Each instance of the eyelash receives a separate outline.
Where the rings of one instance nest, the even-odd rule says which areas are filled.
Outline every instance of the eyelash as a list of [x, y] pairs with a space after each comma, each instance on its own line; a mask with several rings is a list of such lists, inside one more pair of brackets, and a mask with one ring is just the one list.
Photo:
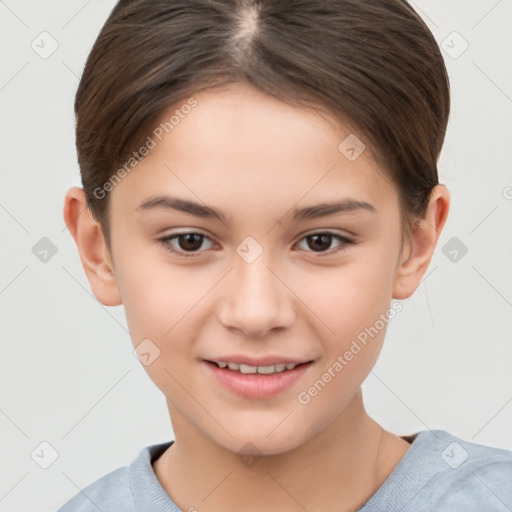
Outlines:
[[[342, 243], [337, 249], [315, 253], [314, 251], [306, 251], [313, 253], [315, 257], [324, 257], [324, 255], [332, 255], [337, 253], [346, 249], [346, 246], [353, 245], [355, 242], [339, 234], [328, 231], [321, 231], [308, 234], [301, 238], [299, 242], [311, 236], [322, 235], [330, 236]], [[176, 250], [171, 247], [170, 241], [181, 236], [194, 234], [203, 237], [202, 242], [206, 239], [211, 240], [206, 235], [196, 232], [185, 232], [168, 236], [158, 239], [161, 246], [168, 251], [180, 257], [194, 257], [202, 251], [185, 252]]]

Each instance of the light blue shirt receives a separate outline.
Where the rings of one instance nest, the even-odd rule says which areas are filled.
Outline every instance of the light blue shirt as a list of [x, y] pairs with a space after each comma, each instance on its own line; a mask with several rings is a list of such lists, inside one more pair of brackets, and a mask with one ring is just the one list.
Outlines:
[[[470, 443], [441, 430], [420, 431], [412, 436], [402, 436], [412, 441], [411, 447], [379, 489], [357, 512], [512, 512], [512, 451]], [[151, 465], [173, 442], [167, 442], [145, 447], [131, 464], [117, 469], [97, 480], [67, 502], [58, 512], [184, 512], [175, 505], [160, 484]]]

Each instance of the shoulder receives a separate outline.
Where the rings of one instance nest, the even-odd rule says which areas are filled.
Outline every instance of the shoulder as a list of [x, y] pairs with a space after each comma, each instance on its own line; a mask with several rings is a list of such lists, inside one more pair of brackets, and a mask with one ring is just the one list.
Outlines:
[[398, 464], [381, 487], [360, 511], [400, 510], [404, 512], [423, 512], [435, 510], [439, 512], [470, 512], [475, 511], [504, 512], [512, 510], [512, 451], [483, 445], [467, 441], [442, 430], [420, 431], [409, 437], [412, 442], [410, 449]]
[[117, 469], [100, 478], [81, 490], [65, 503], [57, 512], [96, 512], [100, 510], [104, 512], [134, 512], [139, 510], [138, 497], [152, 491], [152, 487], [160, 487], [152, 469], [151, 463], [171, 444], [169, 442], [148, 446], [142, 449], [132, 463]]
[[443, 431], [433, 431], [438, 435], [431, 440], [435, 453], [443, 462], [438, 469], [427, 486], [433, 492], [434, 502], [449, 510], [452, 505], [462, 506], [467, 504], [466, 510], [506, 511], [512, 509], [512, 451], [483, 445], [467, 441]]
[[59, 509], [58, 512], [97, 512], [97, 510], [112, 511], [120, 511], [131, 512], [135, 510], [133, 501], [130, 490], [129, 477], [129, 466], [124, 466], [113, 471], [95, 481], [76, 494]]

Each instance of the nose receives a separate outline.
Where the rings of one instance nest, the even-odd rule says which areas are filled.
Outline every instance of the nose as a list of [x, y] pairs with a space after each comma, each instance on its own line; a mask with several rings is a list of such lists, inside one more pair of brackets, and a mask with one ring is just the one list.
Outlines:
[[269, 331], [283, 329], [291, 326], [295, 320], [295, 312], [293, 300], [294, 295], [288, 287], [290, 286], [269, 264], [263, 253], [255, 262], [248, 263], [241, 258], [236, 258], [234, 263], [235, 267], [230, 273], [222, 288], [217, 310], [220, 322], [227, 328], [233, 331], [237, 331], [246, 338], [257, 339], [265, 337]]

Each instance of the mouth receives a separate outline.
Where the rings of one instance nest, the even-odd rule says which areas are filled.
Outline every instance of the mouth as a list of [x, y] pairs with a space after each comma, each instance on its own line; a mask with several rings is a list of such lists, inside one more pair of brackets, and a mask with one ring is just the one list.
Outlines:
[[287, 390], [292, 390], [304, 377], [314, 363], [314, 360], [304, 361], [294, 361], [281, 358], [275, 358], [256, 361], [241, 357], [234, 357], [229, 360], [203, 360], [203, 363], [214, 381], [230, 392], [247, 399], [269, 399], [281, 394]]
[[292, 370], [297, 367], [302, 365], [306, 365], [312, 362], [312, 361], [297, 363], [280, 363], [268, 365], [260, 365], [258, 366], [246, 364], [241, 364], [233, 362], [217, 361], [207, 361], [206, 362], [216, 366], [218, 368], [238, 372], [244, 374], [263, 374], [268, 375], [281, 373]]

